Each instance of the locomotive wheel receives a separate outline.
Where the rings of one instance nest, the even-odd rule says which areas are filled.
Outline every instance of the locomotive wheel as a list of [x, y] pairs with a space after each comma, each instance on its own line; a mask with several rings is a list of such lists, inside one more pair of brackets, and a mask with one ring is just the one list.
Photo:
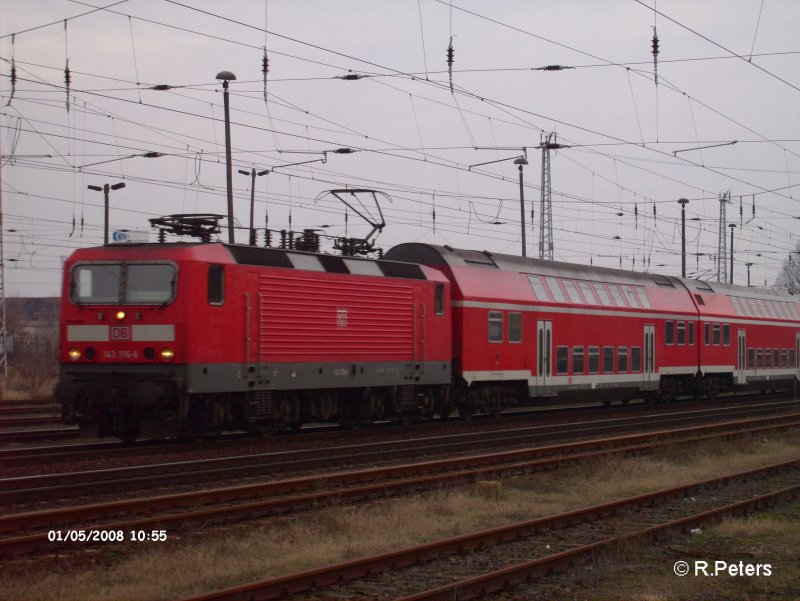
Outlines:
[[319, 400], [319, 417], [324, 421], [330, 421], [337, 411], [337, 405], [331, 394], [327, 393], [321, 396]]
[[385, 412], [385, 408], [383, 399], [380, 395], [370, 394], [368, 397], [369, 415], [372, 420], [379, 420], [383, 418]]
[[466, 403], [459, 403], [457, 406], [458, 413], [460, 418], [465, 420], [469, 420], [472, 418], [473, 412], [472, 408]]

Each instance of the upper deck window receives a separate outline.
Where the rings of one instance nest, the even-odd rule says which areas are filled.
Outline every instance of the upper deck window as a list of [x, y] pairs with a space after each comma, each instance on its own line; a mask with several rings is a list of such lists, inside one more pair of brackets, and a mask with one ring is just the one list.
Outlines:
[[557, 279], [553, 277], [544, 277], [556, 302], [560, 302], [562, 303], [567, 302]]
[[77, 304], [163, 304], [171, 302], [175, 298], [177, 274], [177, 268], [172, 263], [110, 263], [77, 264], [71, 272], [70, 299]]
[[545, 287], [540, 277], [541, 276], [532, 275], [528, 277], [528, 278], [537, 300], [544, 301], [549, 301], [550, 299], [548, 295]]

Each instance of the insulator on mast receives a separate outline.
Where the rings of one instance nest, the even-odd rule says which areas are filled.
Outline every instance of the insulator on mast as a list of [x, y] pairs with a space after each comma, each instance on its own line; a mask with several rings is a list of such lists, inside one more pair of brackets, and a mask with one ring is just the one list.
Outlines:
[[652, 50], [654, 66], [654, 78], [655, 84], [657, 87], [658, 83], [657, 62], [657, 57], [659, 53], [659, 40], [657, 34], [656, 28], [654, 25], [653, 29], [654, 31], [652, 41]]
[[266, 47], [264, 47], [264, 53], [262, 59], [263, 90], [263, 94], [265, 102], [267, 101], [267, 86], [269, 67], [269, 59], [267, 53]]
[[454, 62], [454, 57], [453, 38], [451, 35], [449, 45], [447, 51], [447, 59], [449, 78], [451, 94], [454, 92], [452, 73], [452, 69]]

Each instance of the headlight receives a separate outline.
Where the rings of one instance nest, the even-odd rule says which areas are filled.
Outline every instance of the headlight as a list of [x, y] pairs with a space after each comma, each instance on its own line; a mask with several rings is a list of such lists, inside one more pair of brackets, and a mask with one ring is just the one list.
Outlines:
[[163, 361], [171, 361], [174, 357], [175, 354], [173, 350], [169, 348], [165, 348], [163, 349], [162, 349], [160, 354]]
[[69, 358], [73, 361], [77, 361], [81, 358], [82, 354], [80, 350], [80, 349], [73, 347], [68, 350], [68, 354]]
[[117, 311], [115, 316], [117, 320], [121, 321], [125, 319], [126, 315], [125, 311], [120, 311], [122, 310], [118, 311]]

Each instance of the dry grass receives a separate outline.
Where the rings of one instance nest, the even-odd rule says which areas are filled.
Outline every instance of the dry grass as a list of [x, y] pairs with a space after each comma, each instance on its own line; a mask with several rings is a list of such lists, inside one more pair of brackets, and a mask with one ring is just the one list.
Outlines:
[[[796, 458], [800, 455], [800, 433], [793, 431], [765, 439], [755, 439], [672, 451], [665, 457], [648, 456], [611, 459], [552, 472], [438, 491], [366, 505], [332, 505], [296, 518], [199, 531], [183, 540], [172, 540], [164, 544], [149, 544], [117, 558], [110, 549], [94, 555], [94, 565], [57, 560], [7, 566], [0, 576], [0, 598], [33, 600], [42, 599], [170, 599], [259, 579], [273, 577], [380, 552], [581, 507], [631, 495]], [[665, 597], [654, 588], [637, 593], [642, 601], [657, 601]]]

